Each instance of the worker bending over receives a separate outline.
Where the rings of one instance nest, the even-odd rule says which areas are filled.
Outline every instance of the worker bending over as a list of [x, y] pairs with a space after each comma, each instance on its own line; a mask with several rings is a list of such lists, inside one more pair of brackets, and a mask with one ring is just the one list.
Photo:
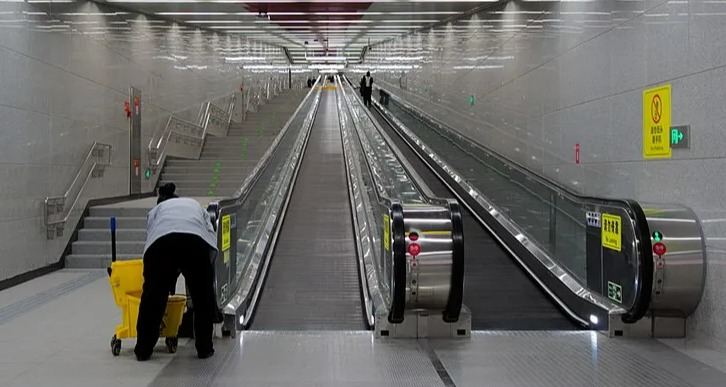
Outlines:
[[147, 237], [143, 256], [144, 270], [144, 281], [137, 326], [137, 343], [134, 351], [139, 361], [149, 360], [160, 335], [160, 328], [167, 303], [169, 290], [174, 288], [180, 271], [183, 275], [192, 298], [194, 318], [195, 344], [198, 356], [203, 359], [214, 355], [214, 350], [212, 340], [215, 303], [212, 260], [216, 251], [216, 235], [210, 217], [196, 200], [185, 198], [179, 198], [175, 193], [175, 184], [169, 183], [160, 188], [157, 204], [149, 213], [147, 223]]

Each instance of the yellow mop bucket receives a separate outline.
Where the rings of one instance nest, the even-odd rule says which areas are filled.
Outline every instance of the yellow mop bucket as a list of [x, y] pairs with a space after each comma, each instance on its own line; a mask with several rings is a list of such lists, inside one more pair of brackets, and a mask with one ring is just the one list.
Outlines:
[[[111, 340], [111, 348], [114, 356], [119, 356], [121, 348], [121, 339], [135, 338], [137, 334], [136, 327], [138, 316], [143, 283], [143, 260], [116, 261], [115, 246], [115, 218], [111, 218], [112, 242], [112, 263], [108, 270], [110, 284], [116, 304], [122, 311], [122, 324], [116, 327], [115, 333]], [[178, 346], [178, 330], [181, 323], [186, 303], [186, 296], [173, 295], [169, 297], [160, 328], [160, 337], [166, 337], [165, 343], [170, 353], [175, 353]]]

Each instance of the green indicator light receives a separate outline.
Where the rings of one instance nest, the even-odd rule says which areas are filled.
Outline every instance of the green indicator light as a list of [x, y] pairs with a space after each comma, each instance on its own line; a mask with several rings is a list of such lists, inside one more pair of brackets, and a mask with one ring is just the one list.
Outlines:
[[677, 128], [671, 128], [671, 144], [674, 145], [678, 145], [684, 138], [684, 133], [680, 130]]
[[475, 98], [472, 94], [469, 98], [469, 104], [473, 106], [475, 102]]
[[217, 174], [220, 173], [220, 169], [216, 168], [213, 170], [213, 173]]
[[216, 162], [215, 165], [216, 167], [220, 167], [222, 165], [221, 162]]
[[217, 176], [213, 176], [212, 180], [216, 182], [217, 181], [219, 180], [219, 177]]
[[217, 185], [214, 183], [212, 183], [208, 186], [211, 188], [216, 188]]
[[146, 180], [149, 180], [151, 176], [151, 171], [148, 167], [145, 171], [144, 176]]
[[214, 192], [210, 190], [210, 191], [207, 192], [208, 196], [214, 196]]
[[653, 237], [654, 241], [659, 242], [663, 239], [663, 234], [661, 232], [657, 231], [656, 230], [653, 234]]

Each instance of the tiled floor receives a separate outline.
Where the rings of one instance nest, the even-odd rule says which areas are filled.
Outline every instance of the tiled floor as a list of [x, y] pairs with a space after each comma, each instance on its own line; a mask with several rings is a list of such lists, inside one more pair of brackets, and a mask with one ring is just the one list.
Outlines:
[[[163, 345], [149, 363], [137, 363], [132, 353], [133, 340], [126, 341], [121, 356], [114, 358], [110, 352], [108, 341], [119, 318], [104, 271], [65, 271], [51, 274], [0, 293], [0, 386], [296, 386], [725, 386], [726, 380], [724, 357], [706, 349], [683, 345], [681, 341], [613, 340], [592, 332], [475, 332], [470, 339], [420, 341], [412, 340], [377, 340], [368, 332], [245, 332], [236, 339], [217, 339], [217, 355], [205, 361], [197, 360], [192, 344], [184, 340], [177, 355], [166, 354]], [[697, 354], [701, 362], [686, 355]]]
[[110, 351], [109, 343], [115, 327], [119, 323], [120, 313], [114, 303], [105, 271], [64, 270], [40, 278], [0, 293], [0, 316], [9, 307], [27, 300], [37, 299], [37, 295], [52, 289], [63, 289], [64, 285], [89, 276], [95, 276], [94, 280], [65, 294], [55, 294], [49, 302], [36, 304], [37, 306], [24, 309], [0, 323], [0, 386], [147, 386], [171, 360], [174, 356], [163, 353], [164, 349], [160, 346], [162, 353], [149, 362], [141, 364], [135, 361], [132, 353], [133, 341], [124, 342], [122, 356], [114, 358]]

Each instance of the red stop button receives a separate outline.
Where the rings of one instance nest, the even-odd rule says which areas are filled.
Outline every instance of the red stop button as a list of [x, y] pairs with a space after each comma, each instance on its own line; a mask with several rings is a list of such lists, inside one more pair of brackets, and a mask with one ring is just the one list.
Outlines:
[[419, 244], [415, 243], [411, 243], [408, 247], [408, 253], [414, 257], [415, 257], [420, 254], [421, 250], [421, 248]]
[[653, 246], [653, 253], [660, 257], [661, 256], [666, 255], [664, 254], [668, 251], [667, 250], [666, 246], [662, 243], [659, 242], [654, 245]]

